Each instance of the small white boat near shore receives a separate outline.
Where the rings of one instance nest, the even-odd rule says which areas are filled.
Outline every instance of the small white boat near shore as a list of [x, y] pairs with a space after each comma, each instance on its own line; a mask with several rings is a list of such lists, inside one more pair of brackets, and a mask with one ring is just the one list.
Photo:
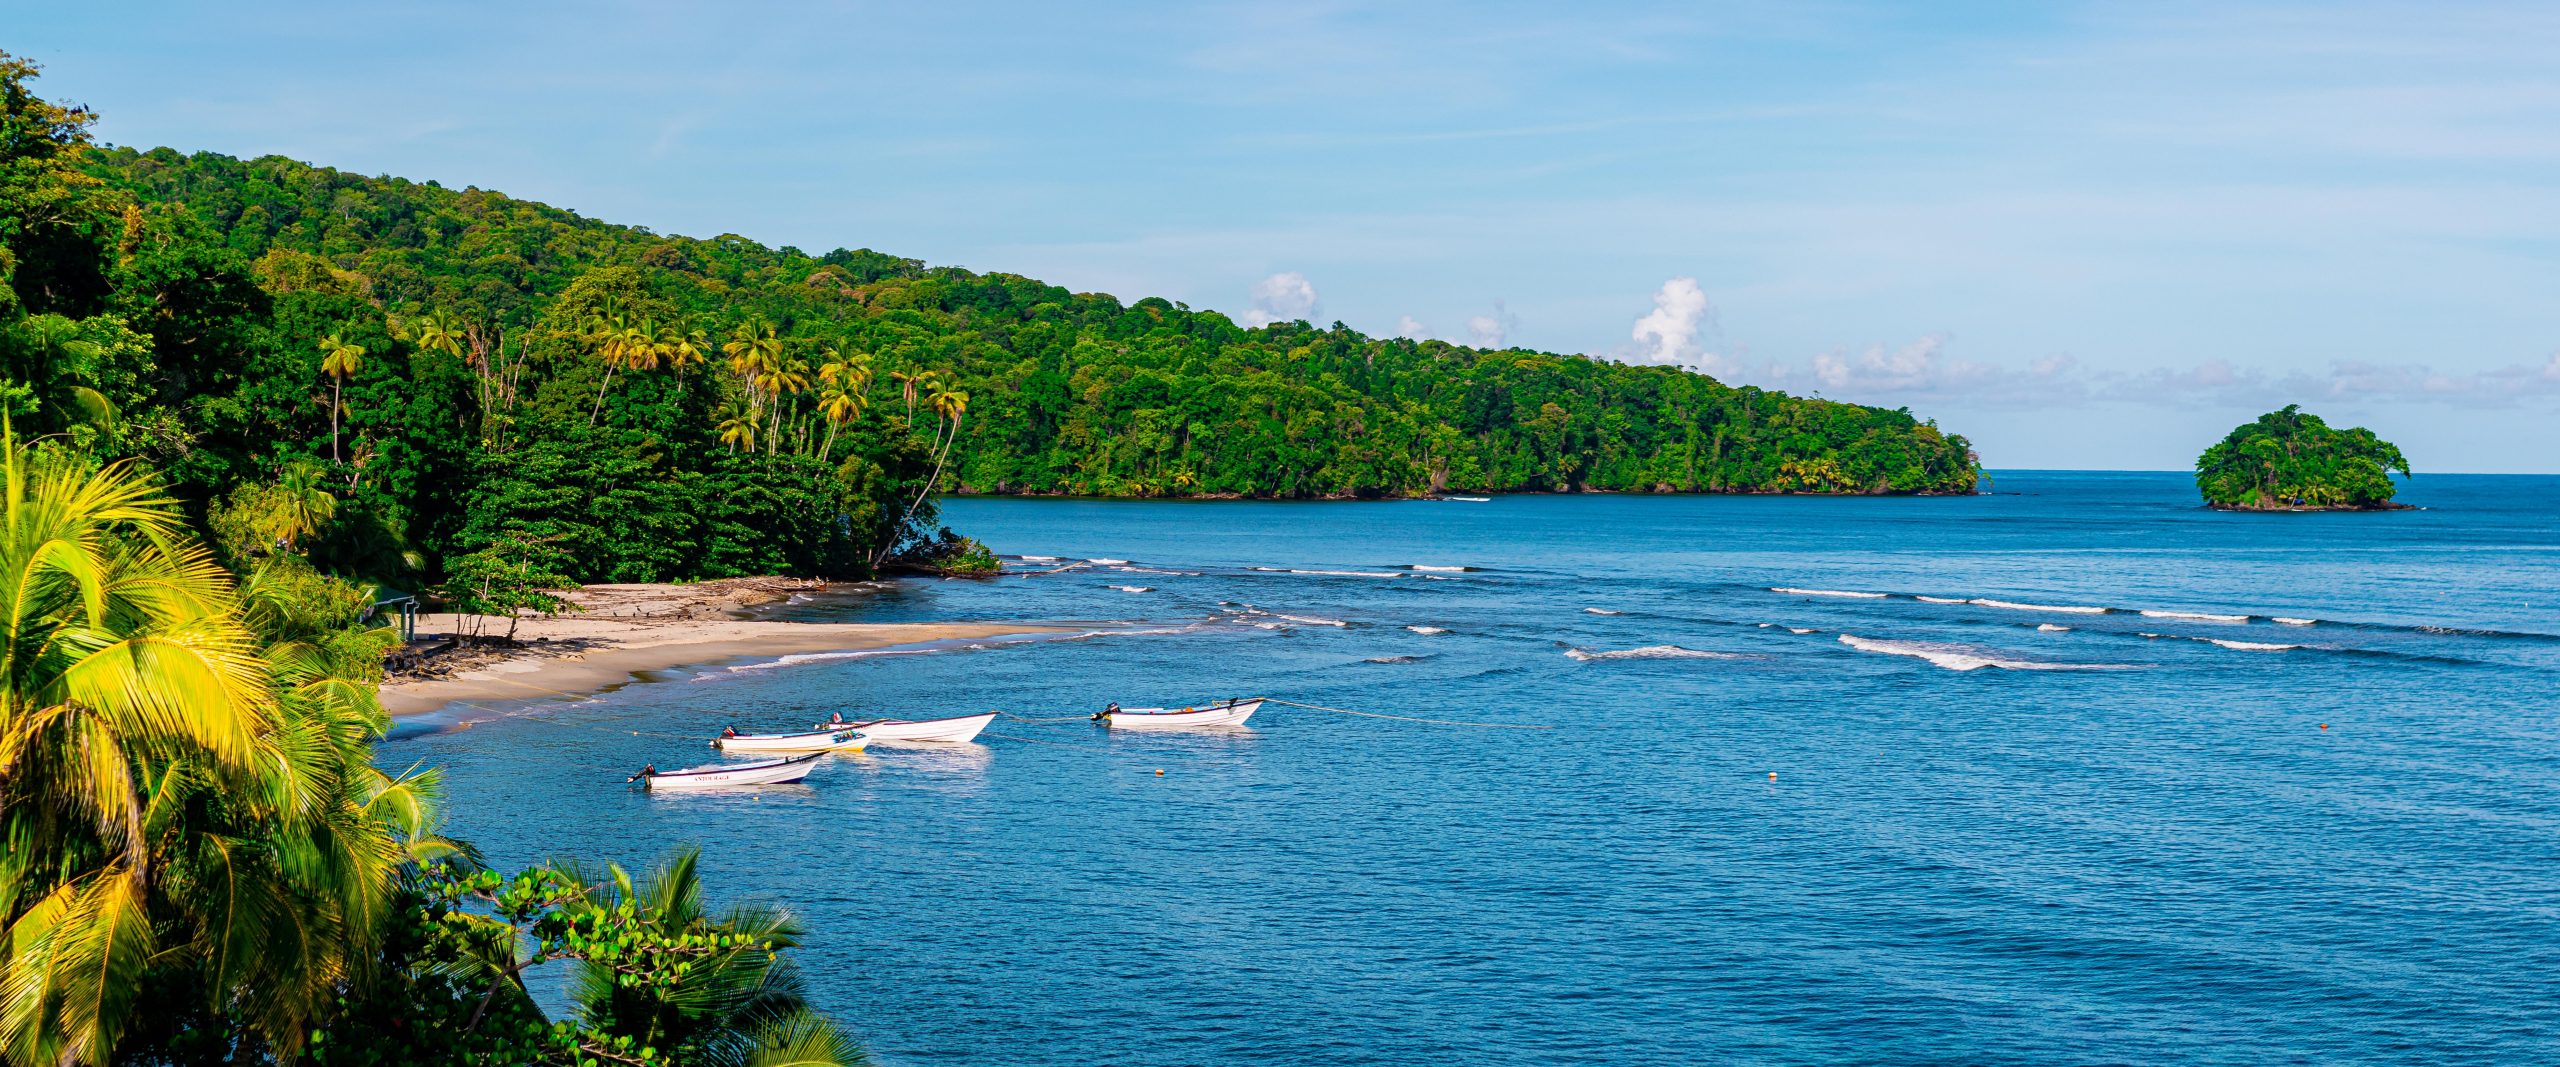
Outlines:
[[726, 752], [749, 753], [794, 753], [861, 752], [872, 738], [850, 725], [835, 727], [826, 727], [810, 732], [786, 734], [744, 734], [723, 736], [710, 742], [712, 746]]
[[1096, 716], [1097, 720], [1114, 729], [1158, 730], [1242, 725], [1264, 702], [1265, 697], [1234, 699], [1197, 707], [1171, 708], [1122, 708], [1116, 705]]
[[996, 712], [923, 720], [878, 719], [816, 724], [818, 729], [850, 729], [860, 731], [873, 742], [885, 744], [918, 743], [963, 743], [971, 741], [995, 719]]
[[715, 764], [670, 771], [645, 771], [631, 779], [651, 790], [692, 790], [795, 783], [804, 779], [824, 752], [745, 763]]

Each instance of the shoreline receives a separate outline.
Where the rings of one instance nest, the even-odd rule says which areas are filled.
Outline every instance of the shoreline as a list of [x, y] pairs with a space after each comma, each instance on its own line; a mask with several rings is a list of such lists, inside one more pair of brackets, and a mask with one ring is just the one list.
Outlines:
[[739, 613], [755, 604], [789, 595], [775, 584], [758, 583], [752, 591], [733, 584], [591, 586], [565, 595], [587, 612], [523, 618], [429, 614], [417, 618], [421, 641], [468, 633], [505, 634], [513, 622], [515, 642], [507, 645], [460, 645], [427, 660], [425, 668], [384, 678], [378, 692], [382, 708], [396, 720], [431, 715], [458, 704], [591, 695], [635, 681], [650, 672], [738, 659], [811, 653], [856, 652], [945, 641], [1062, 633], [1061, 627], [1026, 623], [803, 623], [744, 618]]

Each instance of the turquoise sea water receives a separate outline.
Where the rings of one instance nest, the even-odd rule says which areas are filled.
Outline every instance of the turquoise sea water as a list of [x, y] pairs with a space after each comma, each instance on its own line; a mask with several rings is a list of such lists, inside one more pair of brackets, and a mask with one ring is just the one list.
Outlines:
[[[810, 987], [886, 1064], [2550, 1063], [2560, 1047], [2560, 477], [2419, 477], [2402, 497], [2425, 511], [2259, 517], [2203, 512], [2180, 475], [2007, 472], [1992, 495], [1962, 499], [1514, 497], [1484, 503], [1194, 504], [959, 499], [945, 517], [1006, 554], [1131, 561], [984, 582], [920, 581], [781, 609], [806, 620], [1055, 620], [1082, 637], [703, 665], [587, 700], [462, 709], [383, 748], [385, 764], [447, 767], [455, 830], [510, 867], [560, 853], [647, 861], [671, 841], [701, 841], [714, 890], [776, 896], [806, 916]], [[620, 784], [632, 767], [698, 762], [708, 750], [664, 736], [807, 724], [831, 711], [1079, 716], [1105, 703], [1180, 704], [1240, 693], [1413, 717], [1553, 726], [1543, 731], [1434, 726], [1270, 705], [1245, 730], [1118, 737], [1085, 723], [999, 723], [978, 747], [837, 759], [799, 787], [717, 796], [644, 795]]]

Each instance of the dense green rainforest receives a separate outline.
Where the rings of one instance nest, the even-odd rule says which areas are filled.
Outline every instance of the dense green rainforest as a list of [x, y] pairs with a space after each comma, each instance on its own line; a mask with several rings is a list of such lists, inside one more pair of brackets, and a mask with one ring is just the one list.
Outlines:
[[[140, 456], [209, 513], [253, 485], [234, 526], [269, 543], [286, 530], [331, 567], [431, 582], [455, 559], [498, 548], [578, 580], [647, 580], [756, 573], [863, 574], [884, 549], [932, 539], [929, 483], [964, 492], [1130, 496], [1375, 497], [1457, 490], [1953, 493], [1973, 491], [1978, 467], [1964, 440], [1902, 412], [1726, 386], [1698, 373], [1564, 355], [1368, 337], [1346, 327], [1283, 323], [1256, 329], [1159, 299], [1121, 300], [860, 250], [813, 255], [737, 237], [668, 237], [481, 190], [356, 175], [286, 160], [70, 145], [44, 211], [17, 223], [11, 325], [0, 354], [20, 422], [45, 433], [89, 423], [102, 454]], [[335, 497], [335, 514], [308, 532], [271, 516], [301, 485]]]
[[2389, 473], [2411, 474], [2409, 464], [2399, 448], [2360, 426], [2343, 430], [2330, 427], [2323, 419], [2291, 405], [2241, 426], [2201, 454], [2196, 464], [2196, 483], [2208, 506], [2228, 510], [2379, 510], [2403, 506], [2392, 503], [2397, 487]]

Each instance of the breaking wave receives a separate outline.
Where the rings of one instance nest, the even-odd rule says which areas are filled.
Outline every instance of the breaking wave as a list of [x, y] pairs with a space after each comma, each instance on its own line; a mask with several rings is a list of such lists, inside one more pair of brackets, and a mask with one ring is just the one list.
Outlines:
[[1344, 621], [1315, 617], [1308, 617], [1296, 616], [1278, 613], [1271, 613], [1272, 617], [1302, 624], [1338, 627], [1348, 627], [1348, 623]]
[[1614, 616], [1624, 614], [1621, 611], [1587, 607], [1582, 610], [1586, 613], [1603, 616]]
[[2071, 627], [2048, 623], [2038, 625], [2037, 629], [2041, 632], [2067, 632], [2073, 629]]
[[2212, 644], [2228, 649], [2250, 651], [2281, 651], [2299, 649], [2305, 646], [2294, 644], [2254, 642], [2211, 638], [2199, 638]]
[[1421, 572], [1441, 572], [1445, 573], [1474, 571], [1479, 568], [1468, 566], [1450, 566], [1411, 564], [1406, 569]]
[[2271, 619], [2278, 624], [2297, 626], [2309, 626], [2317, 624], [2318, 620], [2309, 618], [2299, 618], [2276, 616]]
[[1112, 566], [1127, 565], [1131, 561], [1124, 559], [1092, 558], [1084, 561], [1085, 562], [1100, 565]]
[[1916, 595], [1915, 599], [1923, 602], [1935, 604], [1963, 604], [1969, 602], [1964, 598], [1957, 598], [1937, 597], [1925, 595]]
[[1411, 655], [1393, 655], [1367, 658], [1362, 662], [1377, 664], [1394, 664], [1418, 662], [1422, 657]]
[[1838, 641], [1860, 651], [1919, 658], [1943, 668], [1958, 671], [1970, 671], [1985, 668], [2038, 671], [2084, 671], [2137, 669], [2137, 665], [2060, 663], [2025, 660], [2001, 656], [1990, 650], [1967, 646], [1926, 642], [1881, 640], [1841, 634]]
[[2245, 623], [2252, 617], [2244, 614], [2221, 614], [2144, 609], [2138, 613], [2144, 617], [2227, 623]]
[[1889, 594], [1878, 592], [1847, 591], [1785, 587], [1770, 587], [1771, 592], [1790, 595], [1815, 596], [1864, 599], [1885, 599]]
[[1115, 585], [1108, 587], [1116, 590], [1131, 593], [1147, 593], [1153, 591], [1152, 587], [1138, 586], [1130, 586]]
[[1564, 653], [1566, 657], [1583, 662], [1640, 659], [1735, 659], [1748, 658], [1738, 654], [1691, 649], [1674, 645], [1660, 645], [1624, 650], [1596, 652], [1573, 647]]
[[1966, 602], [1974, 605], [2013, 610], [2084, 614], [2105, 614], [2110, 610], [2104, 607], [2067, 605], [2042, 605], [1983, 598], [1973, 598]]
[[1404, 628], [1419, 634], [1429, 635], [1444, 634], [1450, 631], [1443, 628], [1421, 625], [1409, 625]]

